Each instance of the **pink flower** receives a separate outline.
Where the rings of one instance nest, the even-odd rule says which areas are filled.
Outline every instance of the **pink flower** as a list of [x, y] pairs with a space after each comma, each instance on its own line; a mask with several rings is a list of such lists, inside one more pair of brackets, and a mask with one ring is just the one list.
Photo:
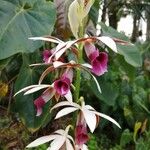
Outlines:
[[49, 62], [49, 58], [52, 54], [53, 53], [49, 50], [44, 50], [43, 53], [43, 60], [45, 63], [49, 63], [48, 60]]
[[82, 114], [80, 113], [78, 118], [76, 127], [75, 132], [75, 142], [78, 146], [78, 147], [82, 148], [83, 144], [85, 144], [89, 139], [88, 133], [87, 130], [87, 125], [84, 118]]
[[46, 103], [53, 97], [55, 93], [54, 89], [50, 88], [50, 89], [45, 90], [41, 96], [37, 98], [34, 102], [34, 104], [36, 108], [37, 113], [36, 116], [40, 116], [42, 114], [43, 110], [43, 108], [45, 104]]
[[45, 102], [43, 98], [42, 97], [41, 95], [40, 97], [39, 97], [34, 101], [34, 105], [35, 105], [37, 111], [37, 115], [35, 116], [40, 116], [42, 114], [42, 110], [45, 104]]
[[70, 86], [72, 81], [73, 76], [73, 72], [72, 69], [67, 70], [69, 69], [65, 70], [67, 71], [62, 75], [62, 77], [54, 82], [54, 87], [57, 93], [61, 95], [62, 96], [66, 95], [70, 90]]
[[91, 71], [95, 74], [99, 76], [105, 73], [106, 71], [107, 73], [107, 70], [108, 56], [106, 52], [99, 52], [99, 50], [95, 48], [96, 47], [92, 44], [87, 42], [85, 44], [85, 50], [86, 54], [89, 59], [92, 66], [92, 67]]

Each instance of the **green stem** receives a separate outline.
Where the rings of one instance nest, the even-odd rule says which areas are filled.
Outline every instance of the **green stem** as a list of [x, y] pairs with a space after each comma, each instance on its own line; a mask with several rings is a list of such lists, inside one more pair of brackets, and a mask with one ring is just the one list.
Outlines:
[[[77, 102], [78, 102], [80, 94], [80, 90], [81, 76], [81, 70], [79, 69], [77, 69], [76, 74], [75, 89], [74, 98], [76, 103]], [[78, 49], [79, 53], [78, 56], [78, 60], [77, 60], [79, 64], [81, 64], [83, 60], [82, 59], [83, 55], [82, 57], [83, 47], [83, 43], [80, 43]], [[84, 33], [84, 29], [83, 26], [80, 26], [79, 37], [83, 37]]]
[[[75, 88], [75, 92], [74, 97], [75, 95], [75, 101], [78, 102], [80, 91], [81, 75], [81, 70], [79, 69], [77, 69], [76, 73], [76, 77]], [[83, 44], [80, 44], [79, 47], [79, 55], [78, 62], [79, 64], [82, 63], [82, 54]]]

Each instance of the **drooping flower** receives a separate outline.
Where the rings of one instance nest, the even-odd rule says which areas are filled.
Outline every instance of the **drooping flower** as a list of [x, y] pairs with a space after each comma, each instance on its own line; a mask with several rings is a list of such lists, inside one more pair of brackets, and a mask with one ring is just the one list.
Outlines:
[[36, 116], [40, 116], [41, 115], [43, 110], [42, 110], [45, 104], [46, 103], [54, 96], [55, 92], [56, 91], [52, 88], [49, 88], [43, 92], [43, 94], [34, 101], [34, 104], [36, 108], [37, 113]]
[[55, 109], [55, 108], [67, 106], [69, 107], [66, 107], [60, 110], [56, 115], [55, 119], [57, 119], [68, 114], [77, 110], [80, 110], [81, 114], [82, 113], [86, 123], [92, 133], [93, 133], [96, 127], [98, 122], [99, 122], [99, 119], [97, 118], [101, 117], [106, 119], [110, 121], [120, 128], [121, 128], [120, 126], [115, 120], [108, 116], [102, 113], [96, 111], [93, 107], [89, 105], [85, 105], [84, 101], [82, 99], [82, 102], [81, 107], [79, 104], [72, 102], [71, 103], [67, 101], [60, 102], [55, 105], [51, 110]]
[[28, 145], [27, 148], [37, 147], [38, 146], [42, 144], [46, 143], [50, 141], [52, 141], [50, 145], [47, 149], [48, 150], [58, 150], [63, 146], [64, 146], [66, 150], [74, 150], [74, 141], [72, 137], [68, 134], [70, 126], [71, 125], [67, 126], [65, 130], [60, 129], [56, 131], [51, 135], [41, 137], [37, 139]]
[[82, 113], [79, 113], [79, 114], [76, 125], [75, 132], [75, 140], [76, 146], [77, 144], [79, 148], [82, 148], [83, 147], [83, 143], [84, 145], [89, 139], [89, 138], [87, 130], [87, 125]]
[[43, 53], [43, 60], [45, 63], [49, 63], [48, 60], [49, 62], [49, 58], [52, 54], [53, 53], [49, 50], [44, 50]]
[[108, 56], [106, 52], [99, 52], [98, 48], [97, 50], [96, 48], [93, 44], [86, 42], [85, 45], [85, 50], [86, 54], [89, 59], [90, 63], [91, 63], [92, 67], [91, 71], [95, 74], [99, 76], [105, 73], [106, 71], [107, 73], [107, 66], [108, 60]]
[[70, 90], [70, 86], [72, 81], [73, 76], [73, 72], [72, 69], [67, 69], [66, 71], [62, 76], [62, 77], [54, 82], [54, 87], [57, 93], [61, 95], [62, 96], [66, 95]]

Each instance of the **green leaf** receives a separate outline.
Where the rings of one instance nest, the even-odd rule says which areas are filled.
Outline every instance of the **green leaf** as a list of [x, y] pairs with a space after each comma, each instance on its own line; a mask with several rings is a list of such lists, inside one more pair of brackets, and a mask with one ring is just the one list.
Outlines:
[[7, 65], [8, 65], [12, 58], [8, 58], [6, 59], [0, 60], [0, 71], [4, 69], [4, 67], [5, 69]]
[[119, 69], [120, 66], [121, 71], [123, 71], [132, 81], [135, 77], [136, 73], [136, 68], [129, 64], [124, 60], [123, 56], [119, 55], [118, 54], [115, 60], [117, 63]]
[[[43, 123], [47, 122], [48, 118], [50, 120], [51, 117], [50, 116], [49, 110], [50, 102], [47, 103], [44, 107], [42, 115], [40, 117], [36, 117], [36, 111], [33, 102], [39, 95], [40, 93], [33, 94], [27, 95], [23, 95], [23, 92], [15, 97], [15, 106], [16, 110], [19, 114], [20, 117], [22, 121], [27, 127], [31, 132], [33, 132], [37, 130], [43, 125], [46, 125]], [[20, 71], [19, 75], [15, 84], [15, 92], [16, 92], [21, 89], [32, 84], [36, 84], [38, 83], [39, 73], [36, 67], [34, 68], [29, 67], [30, 62], [30, 58], [26, 55], [27, 56], [23, 56], [23, 64]], [[35, 56], [35, 54], [32, 55]]]
[[121, 136], [120, 143], [121, 146], [124, 147], [131, 142], [133, 138], [133, 134], [127, 129], [125, 130], [124, 130]]
[[135, 143], [136, 141], [136, 137], [138, 132], [142, 125], [142, 123], [140, 122], [136, 122], [134, 128], [134, 132], [133, 136]]
[[49, 35], [53, 30], [54, 24], [56, 19], [56, 15], [55, 8], [52, 2], [44, 0], [12, 0], [14, 1], [8, 0], [2, 0], [0, 6], [0, 19], [1, 17], [0, 26], [0, 59], [3, 59], [8, 57], [19, 52], [26, 52], [24, 53], [33, 52], [43, 44], [40, 42], [35, 42], [27, 38], [34, 36], [38, 36]]
[[89, 14], [90, 19], [91, 19], [96, 27], [97, 24], [99, 14], [100, 4], [100, 2], [99, 1], [95, 0], [93, 5], [92, 6], [90, 11]]
[[117, 44], [117, 46], [119, 54], [123, 55], [125, 60], [130, 64], [135, 67], [140, 67], [142, 64], [142, 58], [140, 53], [139, 52], [138, 48], [134, 45], [121, 45]]
[[[117, 47], [119, 54], [123, 55], [125, 60], [127, 60], [125, 61], [135, 67], [140, 67], [142, 64], [142, 58], [140, 53], [137, 47], [136, 46], [131, 44], [127, 45], [123, 45], [117, 44]], [[127, 41], [129, 42], [128, 36], [127, 38], [124, 34], [119, 33], [117, 30], [116, 30], [111, 27], [109, 27], [102, 23], [100, 23], [102, 30], [104, 35], [109, 36], [115, 38], [116, 38]]]
[[[93, 92], [98, 99], [99, 99], [109, 106], [114, 106], [117, 98], [119, 94], [119, 90], [120, 89], [116, 88], [116, 86], [111, 83], [100, 81], [99, 80], [99, 85], [100, 83], [102, 93], [98, 92], [97, 88], [93, 81], [91, 79], [90, 83], [90, 87]], [[108, 93], [109, 91], [109, 95]]]

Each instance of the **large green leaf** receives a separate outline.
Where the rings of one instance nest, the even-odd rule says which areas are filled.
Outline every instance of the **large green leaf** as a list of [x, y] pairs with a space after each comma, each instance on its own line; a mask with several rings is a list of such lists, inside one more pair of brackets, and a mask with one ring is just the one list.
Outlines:
[[[98, 91], [96, 86], [92, 80], [90, 82], [90, 87], [93, 92], [98, 99], [102, 101], [109, 106], [114, 106], [116, 102], [116, 100], [119, 94], [119, 90], [115, 85], [110, 82], [102, 81], [98, 80], [101, 87], [102, 93], [101, 93]], [[97, 79], [99, 79], [98, 77]], [[109, 91], [109, 95], [108, 93]]]
[[42, 43], [40, 42], [35, 42], [28, 39], [28, 38], [33, 36], [37, 36], [50, 35], [53, 30], [54, 25], [56, 18], [56, 14], [54, 5], [52, 2], [44, 0], [1, 0], [0, 5], [0, 55], [0, 59], [3, 59], [8, 57], [16, 53], [21, 52], [32, 52], [36, 49], [40, 47]]
[[[38, 91], [37, 93], [28, 95], [23, 95], [23, 93], [20, 94], [15, 97], [15, 106], [16, 110], [19, 114], [20, 117], [22, 121], [31, 132], [33, 132], [40, 128], [43, 125], [51, 118], [49, 110], [50, 102], [45, 105], [43, 110], [44, 110], [41, 116], [40, 117], [36, 117], [36, 111], [33, 102], [40, 94]], [[23, 64], [20, 71], [19, 75], [15, 84], [15, 92], [16, 92], [25, 87], [33, 84], [37, 84], [39, 76], [39, 69], [30, 67], [29, 66], [31, 58], [32, 57], [27, 56], [23, 56]], [[33, 56], [35, 60], [36, 55], [34, 54]]]
[[[127, 45], [123, 45], [117, 44], [117, 47], [119, 54], [123, 55], [125, 60], [130, 64], [135, 67], [138, 67], [142, 65], [142, 58], [138, 48], [134, 45], [131, 44]], [[102, 23], [100, 23], [102, 30], [104, 35], [120, 39], [127, 41], [129, 41], [128, 36], [127, 38], [124, 34], [120, 33], [111, 27], [109, 27]]]

